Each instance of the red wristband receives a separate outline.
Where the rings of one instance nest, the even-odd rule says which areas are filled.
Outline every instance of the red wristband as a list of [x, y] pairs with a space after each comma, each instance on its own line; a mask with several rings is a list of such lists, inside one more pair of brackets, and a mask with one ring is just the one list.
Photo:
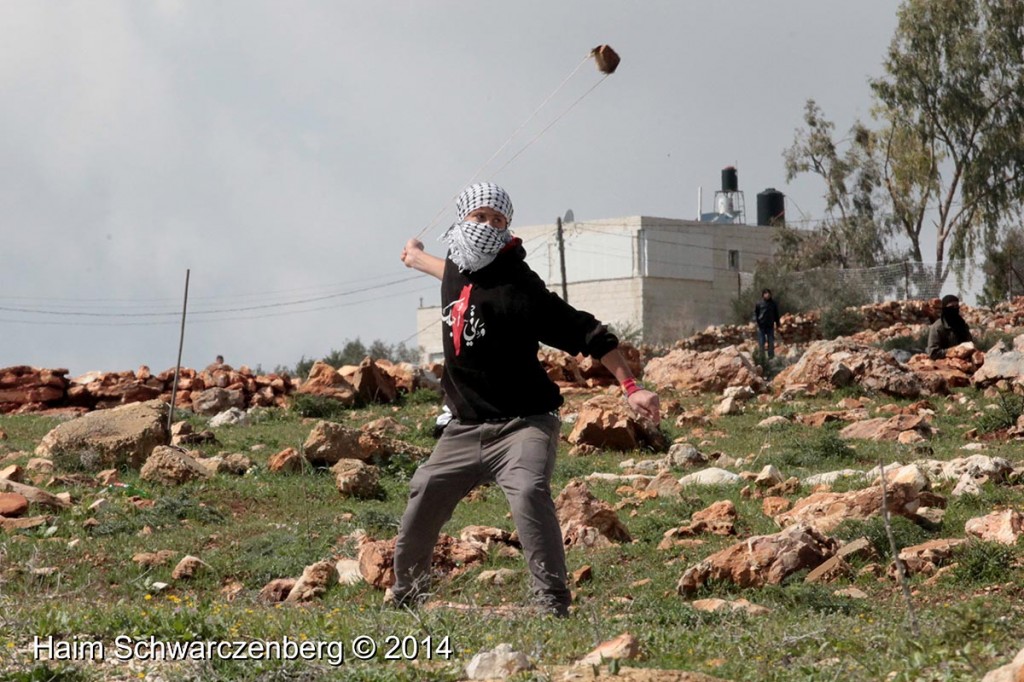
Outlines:
[[629, 378], [622, 382], [622, 387], [625, 392], [627, 397], [628, 397], [644, 388], [636, 382], [633, 378]]

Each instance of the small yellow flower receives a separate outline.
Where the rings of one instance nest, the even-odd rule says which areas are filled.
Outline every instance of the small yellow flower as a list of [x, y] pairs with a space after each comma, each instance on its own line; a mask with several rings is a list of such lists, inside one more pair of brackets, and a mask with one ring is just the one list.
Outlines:
[[152, 595], [150, 594], [146, 594], [144, 597], [144, 599], [148, 601], [152, 599]]

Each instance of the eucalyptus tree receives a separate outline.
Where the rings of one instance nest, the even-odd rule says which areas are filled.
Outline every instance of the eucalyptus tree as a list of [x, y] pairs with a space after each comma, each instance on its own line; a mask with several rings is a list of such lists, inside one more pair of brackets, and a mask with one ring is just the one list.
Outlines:
[[806, 105], [804, 125], [785, 154], [788, 179], [810, 171], [826, 182], [826, 213], [817, 243], [826, 247], [825, 255], [840, 265], [868, 265], [900, 255], [918, 263], [935, 262], [931, 291], [921, 291], [922, 295], [936, 295], [949, 274], [986, 248], [997, 248], [1000, 234], [1020, 219], [1024, 202], [1024, 3], [1020, 0], [905, 0], [898, 10], [898, 24], [883, 63], [883, 75], [870, 81], [874, 102], [875, 130], [857, 122], [844, 140], [835, 140], [832, 126], [811, 99]]
[[907, 0], [898, 10], [898, 24], [884, 63], [885, 75], [871, 82], [882, 127], [878, 134], [883, 182], [894, 224], [909, 243], [910, 254], [917, 261], [924, 261], [923, 237], [929, 233], [934, 239], [934, 254], [939, 282], [949, 274], [951, 259], [970, 259], [1020, 214], [1024, 195], [1024, 3], [1019, 0]]

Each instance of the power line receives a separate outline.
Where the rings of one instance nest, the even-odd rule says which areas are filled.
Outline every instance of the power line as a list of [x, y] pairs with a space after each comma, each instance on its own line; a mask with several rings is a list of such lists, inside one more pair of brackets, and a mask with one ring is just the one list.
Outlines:
[[[192, 297], [198, 300], [215, 300], [260, 297], [264, 298], [303, 292], [314, 292], [322, 290], [332, 290], [345, 285], [360, 283], [391, 277], [390, 273], [327, 284], [320, 284], [281, 290], [259, 291], [252, 291], [241, 293], [200, 296]], [[93, 298], [5, 295], [0, 295], [0, 301], [6, 300], [17, 301], [51, 301], [73, 303], [123, 303], [129, 305], [145, 305], [164, 302], [178, 302], [178, 297], [125, 298], [119, 297], [109, 297]]]
[[[681, 242], [655, 239], [645, 235], [646, 242], [650, 244], [683, 247], [691, 250], [727, 253], [741, 250], [739, 249], [718, 248], [690, 242]], [[585, 249], [573, 245], [572, 252], [632, 259], [634, 257], [632, 253], [625, 254], [620, 252], [597, 251]], [[613, 232], [604, 231], [599, 229], [584, 227], [583, 229], [590, 232], [613, 237], [628, 239], [632, 242], [635, 235], [629, 233]], [[738, 269], [714, 266], [712, 262], [707, 264], [692, 264], [696, 267], [714, 271], [737, 273]], [[671, 265], [678, 265], [679, 261], [653, 258], [648, 255], [644, 260], [648, 264]], [[622, 226], [626, 226], [623, 222]]]
[[[647, 243], [671, 246], [684, 246], [691, 249], [727, 253], [734, 251], [738, 251], [742, 249], [733, 249], [714, 247], [688, 242], [671, 241], [655, 239], [647, 235], [646, 239]], [[600, 230], [595, 227], [584, 227], [583, 229], [591, 232], [614, 237], [633, 239], [633, 234]], [[657, 260], [648, 258], [647, 262], [666, 264], [674, 264], [674, 261]], [[731, 268], [720, 268], [709, 265], [704, 267], [721, 271], [737, 271]], [[894, 264], [885, 264], [871, 267], [878, 268], [883, 268], [895, 265], [902, 267], [902, 262]], [[957, 261], [974, 262], [967, 259], [945, 259], [944, 264]], [[927, 262], [907, 261], [910, 265], [927, 265]], [[858, 270], [871, 268], [837, 268], [837, 270]], [[613, 224], [611, 227], [621, 226], [626, 227], [625, 223], [618, 225]]]
[[399, 342], [400, 343], [404, 343], [413, 339], [436, 325], [440, 324], [442, 320], [440, 316], [439, 316], [425, 326]]
[[[174, 312], [119, 313], [72, 310], [52, 310], [6, 306], [0, 306], [0, 310], [29, 314], [76, 318], [90, 317], [105, 318], [115, 318], [115, 321], [52, 320], [0, 318], [0, 323], [36, 326], [89, 327], [145, 327], [170, 326], [178, 323], [174, 319], [138, 321], [116, 321], [116, 318], [130, 318], [175, 317], [180, 313]], [[189, 324], [204, 324], [275, 318], [361, 305], [422, 292], [438, 287], [440, 283], [431, 279], [426, 286], [421, 284], [412, 289], [362, 299], [296, 310], [278, 310], [264, 314], [192, 319]], [[302, 305], [374, 291], [423, 279], [423, 274], [417, 274], [374, 285], [304, 299], [242, 307], [193, 311], [192, 315], [208, 315], [276, 309]], [[53, 300], [91, 301], [110, 300], [132, 301], [140, 304], [146, 301], [160, 301], [169, 299], [64, 299], [58, 298]], [[522, 241], [524, 245], [546, 237], [541, 234]], [[377, 279], [383, 276], [376, 276], [368, 279]], [[213, 300], [219, 297], [205, 297]], [[47, 300], [41, 296], [38, 300]]]
[[[178, 312], [152, 312], [118, 315], [116, 309], [146, 307], [154, 303], [175, 302], [179, 299], [172, 297], [136, 298], [89, 298], [0, 295], [0, 301], [37, 301], [41, 303], [32, 307], [0, 306], [0, 310], [37, 314], [78, 314], [82, 316], [178, 316]], [[347, 284], [363, 283], [394, 276], [389, 273], [331, 284], [313, 285], [291, 289], [189, 297], [194, 300], [215, 301], [259, 297], [265, 299], [292, 293], [325, 291], [329, 293], [302, 299], [263, 303], [262, 307], [286, 306], [350, 295], [363, 289], [336, 291], [337, 287]], [[394, 284], [419, 278], [419, 273], [403, 279], [390, 281], [368, 287], [386, 287]], [[60, 305], [64, 303], [72, 304], [83, 303], [92, 304], [115, 303], [119, 305], [111, 306], [86, 306], [84, 312], [77, 305]], [[196, 311], [196, 314], [210, 314], [224, 311], [211, 309]], [[538, 235], [522, 241], [524, 245], [547, 236]], [[227, 311], [241, 311], [249, 308], [234, 308]], [[109, 307], [115, 311], [102, 310]], [[55, 301], [52, 305], [44, 302]], [[261, 306], [251, 306], [252, 310]]]
[[[333, 299], [373, 290], [389, 287], [420, 278], [419, 274], [379, 284], [326, 295], [290, 301], [249, 306], [191, 311], [192, 315], [203, 315], [238, 312], [276, 308], [299, 305]], [[81, 317], [159, 317], [177, 316], [172, 312], [105, 312], [44, 310], [40, 309], [0, 306], [0, 311], [45, 315]]]
[[[627, 223], [603, 223], [599, 224], [583, 222], [569, 223], [584, 231], [603, 235], [631, 239], [635, 238], [635, 233], [603, 230], [602, 227], [615, 228], [628, 228], [633, 227]], [[740, 250], [710, 246], [687, 241], [673, 241], [652, 238], [646, 233], [645, 238], [646, 243], [685, 247], [690, 249], [724, 253]], [[646, 230], [650, 227], [665, 227], [661, 225], [647, 226], [641, 228]], [[738, 227], [744, 227], [743, 225], [733, 224]], [[717, 225], [713, 223], [705, 223], [709, 225]], [[705, 235], [712, 238], [712, 235]], [[545, 237], [550, 236], [545, 233]]]
[[[372, 297], [356, 301], [349, 301], [299, 310], [289, 310], [257, 315], [216, 318], [194, 319], [190, 321], [190, 325], [197, 324], [217, 323], [242, 320], [265, 319], [355, 306], [396, 297], [412, 294], [434, 288], [436, 284], [431, 283], [429, 287], [420, 286], [410, 290]], [[164, 326], [177, 324], [173, 321], [123, 322], [86, 322], [6, 319], [0, 319], [0, 322], [16, 324], [59, 326], [84, 326], [115, 327]]]
[[388, 299], [424, 291], [435, 288], [437, 284], [431, 283], [429, 287], [422, 286], [409, 290], [386, 295], [373, 297], [357, 301], [346, 302], [337, 304], [293, 311], [286, 311], [261, 315], [257, 315], [211, 319], [195, 320], [194, 323], [206, 323], [245, 320], [263, 319], [293, 315], [355, 306]]

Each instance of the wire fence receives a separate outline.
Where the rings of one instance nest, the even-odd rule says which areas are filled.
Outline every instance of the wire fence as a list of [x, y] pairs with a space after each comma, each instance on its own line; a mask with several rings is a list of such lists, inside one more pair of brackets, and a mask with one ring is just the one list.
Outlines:
[[964, 260], [952, 260], [941, 262], [922, 262], [910, 261], [868, 268], [820, 268], [806, 271], [786, 273], [778, 282], [768, 283], [765, 273], [740, 272], [740, 284], [743, 289], [753, 289], [762, 286], [789, 291], [791, 297], [799, 297], [806, 308], [824, 307], [837, 301], [853, 304], [877, 303], [894, 300], [929, 299], [939, 297], [947, 283], [956, 277], [951, 273], [969, 271], [972, 262]]

